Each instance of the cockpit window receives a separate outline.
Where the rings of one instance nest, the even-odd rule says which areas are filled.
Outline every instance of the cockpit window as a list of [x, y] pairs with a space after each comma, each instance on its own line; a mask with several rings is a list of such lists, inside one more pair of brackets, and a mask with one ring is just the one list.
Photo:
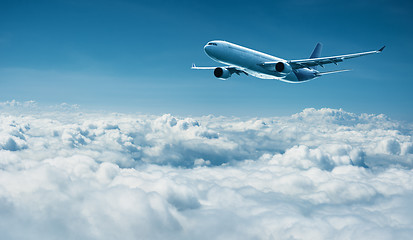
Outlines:
[[210, 43], [212, 42], [208, 43], [208, 45], [212, 45], [217, 46], [217, 44], [215, 43]]

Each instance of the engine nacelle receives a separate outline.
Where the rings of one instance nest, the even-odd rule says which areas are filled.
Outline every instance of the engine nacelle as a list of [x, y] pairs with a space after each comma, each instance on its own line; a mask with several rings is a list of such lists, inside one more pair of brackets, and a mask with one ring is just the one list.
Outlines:
[[277, 62], [275, 66], [275, 70], [279, 73], [283, 75], [288, 75], [292, 70], [292, 68], [288, 63], [284, 62]]
[[214, 73], [215, 77], [225, 80], [230, 77], [231, 77], [231, 74], [229, 70], [225, 68], [217, 67], [216, 69], [215, 67]]

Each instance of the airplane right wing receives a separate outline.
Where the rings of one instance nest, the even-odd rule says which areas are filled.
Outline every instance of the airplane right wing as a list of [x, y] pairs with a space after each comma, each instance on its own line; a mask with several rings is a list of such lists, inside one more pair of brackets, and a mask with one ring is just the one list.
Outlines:
[[217, 68], [223, 68], [227, 69], [230, 73], [230, 74], [237, 73], [235, 74], [240, 75], [240, 73], [242, 73], [248, 76], [249, 74], [242, 68], [237, 67], [233, 66], [214, 67], [199, 67], [194, 64], [196, 63], [193, 63], [191, 69], [200, 70], [215, 70]]
[[217, 67], [198, 67], [194, 64], [196, 63], [193, 63], [191, 69], [200, 70], [212, 70], [216, 68]]

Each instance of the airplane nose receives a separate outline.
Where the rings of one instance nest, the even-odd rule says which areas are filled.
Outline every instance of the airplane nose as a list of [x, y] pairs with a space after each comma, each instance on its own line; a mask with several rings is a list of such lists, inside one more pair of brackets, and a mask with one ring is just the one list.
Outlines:
[[204, 48], [205, 53], [208, 55], [210, 55], [211, 49], [210, 50], [211, 46], [207, 45], [205, 45]]

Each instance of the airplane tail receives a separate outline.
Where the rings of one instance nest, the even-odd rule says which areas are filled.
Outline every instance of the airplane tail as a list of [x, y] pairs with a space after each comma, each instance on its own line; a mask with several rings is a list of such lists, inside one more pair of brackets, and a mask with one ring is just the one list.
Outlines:
[[337, 73], [341, 72], [352, 71], [348, 69], [344, 69], [342, 70], [337, 70], [333, 71], [321, 72], [316, 73], [316, 76], [321, 76], [323, 75]]
[[315, 58], [319, 58], [321, 55], [322, 46], [324, 46], [320, 43], [317, 43], [317, 44], [310, 57], [310, 59]]
[[[319, 58], [321, 55], [321, 53], [323, 45], [321, 43], [317, 43], [317, 44], [312, 53], [310, 57], [310, 59], [315, 58]], [[313, 69], [316, 69], [316, 67], [313, 67]]]

